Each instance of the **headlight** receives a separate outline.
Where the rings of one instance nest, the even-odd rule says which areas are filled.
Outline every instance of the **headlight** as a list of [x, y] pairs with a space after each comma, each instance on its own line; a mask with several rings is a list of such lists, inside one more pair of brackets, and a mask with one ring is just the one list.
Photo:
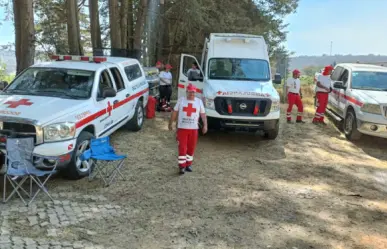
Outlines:
[[361, 106], [361, 111], [374, 114], [378, 114], [381, 115], [381, 109], [379, 105], [373, 104], [365, 104], [365, 106], [364, 104], [362, 108]]
[[278, 100], [273, 100], [272, 103], [271, 107], [270, 112], [275, 112], [280, 110], [280, 101]]
[[215, 108], [214, 99], [206, 98], [203, 99], [203, 100], [205, 108], [212, 109], [214, 110]]
[[66, 140], [73, 138], [74, 138], [75, 134], [75, 124], [73, 123], [69, 123], [65, 122], [67, 123], [61, 123], [49, 125], [43, 128], [44, 137], [44, 141], [46, 142], [50, 142]]

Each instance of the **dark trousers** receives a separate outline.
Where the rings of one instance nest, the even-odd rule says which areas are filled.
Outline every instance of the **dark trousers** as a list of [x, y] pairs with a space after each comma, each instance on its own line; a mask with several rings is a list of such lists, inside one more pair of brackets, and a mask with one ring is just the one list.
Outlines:
[[170, 101], [172, 93], [172, 86], [170, 85], [161, 85], [160, 87], [159, 85], [160, 99], [160, 100], [165, 99], [167, 103], [170, 103]]

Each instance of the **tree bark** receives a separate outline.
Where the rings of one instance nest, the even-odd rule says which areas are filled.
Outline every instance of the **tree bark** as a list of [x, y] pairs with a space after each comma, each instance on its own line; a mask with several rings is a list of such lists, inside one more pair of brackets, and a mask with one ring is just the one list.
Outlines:
[[80, 41], [79, 17], [77, 4], [77, 0], [67, 0], [66, 4], [67, 22], [68, 41], [69, 45], [69, 51], [71, 55], [82, 55], [82, 49]]
[[161, 60], [163, 55], [163, 49], [164, 43], [163, 45], [164, 35], [164, 29], [165, 25], [168, 25], [168, 23], [164, 21], [165, 5], [165, 0], [160, 0], [160, 5], [159, 9], [158, 22], [157, 20], [158, 26], [157, 44], [156, 47], [156, 60]]
[[128, 48], [128, 13], [129, 0], [121, 0], [121, 5], [120, 9], [121, 13], [120, 25], [121, 31], [121, 48], [126, 49]]
[[141, 51], [141, 42], [143, 34], [144, 29], [144, 25], [147, 11], [148, 7], [148, 1], [146, 0], [141, 0], [137, 15], [135, 27], [134, 42], [134, 49], [137, 51]]
[[120, 16], [118, 8], [118, 1], [116, 0], [109, 0], [109, 15], [110, 29], [111, 45], [112, 49], [119, 49], [122, 47], [121, 44], [121, 39], [120, 20]]
[[98, 0], [89, 0], [89, 5], [90, 23], [91, 41], [93, 49], [94, 54], [95, 54], [97, 49], [101, 49], [102, 47], [101, 30], [100, 26], [98, 4]]
[[15, 28], [15, 45], [16, 49], [15, 54], [17, 63], [16, 74], [18, 74], [25, 69], [34, 64], [35, 50], [35, 35], [33, 9], [33, 1], [29, 0], [13, 0], [13, 5]]
[[133, 4], [133, 0], [128, 0], [128, 17], [127, 22], [128, 20], [127, 31], [127, 41], [128, 43], [127, 48], [130, 50], [134, 49], [133, 48], [133, 44], [134, 26], [134, 21]]

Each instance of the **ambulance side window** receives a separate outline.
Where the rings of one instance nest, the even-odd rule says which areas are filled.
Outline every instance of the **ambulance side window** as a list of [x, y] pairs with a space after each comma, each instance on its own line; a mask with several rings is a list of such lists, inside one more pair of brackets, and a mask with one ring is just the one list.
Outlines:
[[111, 78], [107, 70], [103, 70], [105, 71], [101, 72], [100, 77], [98, 88], [97, 99], [97, 101], [103, 100], [102, 94], [104, 89], [107, 88], [114, 88], [112, 82]]
[[340, 77], [338, 81], [342, 81], [344, 84], [344, 86], [347, 86], [348, 79], [349, 75], [349, 73], [347, 69], [344, 69], [344, 71]]
[[124, 86], [123, 77], [122, 79], [121, 74], [118, 68], [116, 67], [112, 67], [111, 66], [110, 71], [113, 76], [115, 83], [116, 83], [117, 91], [118, 92], [124, 89], [125, 89], [125, 84]]
[[343, 68], [339, 66], [335, 68], [331, 75], [331, 80], [334, 81], [338, 81], [340, 76], [341, 76], [342, 72], [343, 72]]

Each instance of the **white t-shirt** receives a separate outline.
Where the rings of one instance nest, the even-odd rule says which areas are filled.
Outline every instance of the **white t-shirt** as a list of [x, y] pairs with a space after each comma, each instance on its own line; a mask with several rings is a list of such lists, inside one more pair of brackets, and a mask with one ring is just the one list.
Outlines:
[[[160, 85], [171, 85], [172, 83], [172, 76], [171, 72], [162, 71], [161, 73], [160, 71], [159, 77], [162, 78], [164, 79], [162, 81], [160, 78]], [[164, 82], [165, 81], [167, 82]]]
[[290, 77], [287, 81], [287, 85], [289, 88], [289, 92], [294, 93], [295, 93], [299, 94], [300, 90], [300, 87], [301, 83], [299, 79], [291, 78]]
[[199, 128], [198, 124], [200, 115], [200, 113], [205, 113], [204, 105], [203, 104], [202, 100], [196, 97], [195, 98], [194, 100], [189, 100], [185, 97], [181, 97], [177, 102], [174, 108], [174, 111], [178, 111], [178, 128], [183, 129], [197, 129]]
[[[321, 83], [324, 86], [328, 88], [331, 87], [331, 80], [330, 75], [322, 75], [322, 74], [318, 76], [317, 81]], [[324, 89], [317, 86], [316, 88], [316, 92], [329, 92]]]

